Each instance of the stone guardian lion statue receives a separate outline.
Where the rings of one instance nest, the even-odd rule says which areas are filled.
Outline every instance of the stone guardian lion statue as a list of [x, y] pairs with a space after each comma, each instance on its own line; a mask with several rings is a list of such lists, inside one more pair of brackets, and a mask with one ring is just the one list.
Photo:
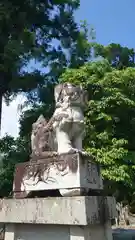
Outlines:
[[83, 111], [87, 101], [87, 94], [81, 86], [76, 86], [72, 84], [68, 83], [63, 83], [65, 84], [60, 84], [55, 87], [55, 97], [56, 107], [54, 113], [52, 117], [48, 123], [42, 115], [38, 119], [33, 125], [33, 128], [31, 136], [31, 140], [32, 156], [45, 156], [52, 153], [56, 154], [61, 154], [78, 152], [82, 152], [82, 141], [84, 134], [84, 116]]
[[84, 116], [83, 111], [87, 101], [87, 95], [86, 93], [81, 86], [76, 86], [72, 84], [69, 83], [65, 84], [61, 84], [55, 87], [55, 96], [56, 108], [54, 114], [54, 118], [62, 115], [65, 114], [65, 116], [64, 116], [57, 121], [57, 117], [53, 124], [53, 128], [55, 132], [58, 148], [57, 150], [59, 154], [80, 151], [82, 151], [82, 141], [84, 133]]

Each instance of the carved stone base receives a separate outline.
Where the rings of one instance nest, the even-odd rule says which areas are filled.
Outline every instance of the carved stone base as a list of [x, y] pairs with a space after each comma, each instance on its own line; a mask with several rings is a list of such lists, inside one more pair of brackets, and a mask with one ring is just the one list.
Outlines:
[[100, 174], [100, 170], [98, 165], [89, 158], [91, 157], [83, 156], [78, 153], [73, 154], [65, 154], [54, 157], [53, 158], [41, 159], [35, 162], [33, 161], [20, 164], [17, 165], [16, 168], [13, 188], [14, 196], [18, 196], [19, 193], [24, 192], [26, 193], [35, 191], [54, 190], [58, 189], [62, 196], [75, 196], [82, 195], [84, 191], [86, 192], [90, 189], [103, 190], [103, 185], [102, 180]]

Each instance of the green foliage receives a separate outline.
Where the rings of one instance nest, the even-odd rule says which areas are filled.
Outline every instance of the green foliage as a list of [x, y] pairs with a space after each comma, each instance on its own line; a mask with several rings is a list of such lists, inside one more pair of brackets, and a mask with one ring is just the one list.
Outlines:
[[93, 45], [95, 52], [95, 56], [100, 56], [108, 60], [111, 65], [115, 68], [120, 69], [122, 69], [126, 67], [134, 67], [135, 65], [135, 53], [133, 48], [131, 49], [124, 47], [119, 44], [112, 43], [107, 46], [104, 46], [100, 44], [94, 43]]
[[[48, 71], [48, 73], [42, 75], [40, 78], [44, 77], [44, 84], [38, 84], [38, 87], [36, 91], [32, 91], [27, 94], [28, 101], [26, 101], [26, 105], [27, 103], [31, 103], [31, 110], [25, 111], [23, 113], [21, 117], [20, 122], [21, 127], [20, 132], [21, 136], [28, 135], [30, 134], [31, 130], [31, 124], [37, 119], [40, 114], [44, 115], [46, 119], [50, 118], [53, 112], [55, 103], [54, 100], [54, 88], [58, 81], [59, 76], [64, 72], [66, 68], [77, 68], [81, 66], [90, 59], [91, 59], [91, 51], [92, 45], [88, 41], [89, 35], [88, 26], [86, 22], [82, 21], [79, 27], [80, 32], [79, 32], [77, 36], [76, 41], [71, 41], [73, 42], [68, 45], [67, 38], [65, 42], [62, 41], [62, 42], [61, 46], [58, 46], [57, 51], [54, 51], [50, 52], [50, 57], [46, 64], [50, 67], [50, 71]], [[46, 59], [42, 61], [44, 65], [45, 61], [49, 58], [44, 58]], [[65, 53], [63, 48], [67, 48]], [[41, 81], [42, 83], [42, 78]]]
[[26, 139], [21, 138], [15, 139], [9, 136], [7, 136], [0, 140], [0, 148], [1, 152], [0, 157], [0, 197], [3, 197], [8, 196], [11, 194], [12, 190], [14, 173], [14, 168], [17, 163], [21, 162], [28, 161], [29, 157], [30, 151], [29, 145]]
[[[86, 21], [81, 22], [79, 27], [74, 20], [74, 10], [78, 8], [79, 4], [79, 0], [51, 0], [29, 1], [25, 0], [20, 2], [10, 0], [1, 2], [0, 7], [0, 31], [1, 35], [0, 44], [0, 97], [4, 96], [7, 102], [15, 95], [19, 92], [25, 92], [28, 99], [28, 103], [31, 103], [32, 109], [23, 112], [20, 121], [21, 125], [20, 132], [20, 137], [16, 140], [8, 136], [0, 140], [1, 161], [0, 162], [0, 196], [8, 196], [12, 189], [13, 174], [15, 164], [19, 162], [27, 161], [29, 157], [30, 147], [29, 141], [32, 124], [40, 114], [44, 114], [47, 120], [51, 117], [54, 107], [54, 103], [53, 90], [56, 83], [60, 82], [71, 82], [77, 84], [81, 84], [88, 90], [89, 96], [89, 101], [85, 112], [86, 128], [86, 136], [84, 140], [84, 146], [86, 150], [96, 156], [96, 160], [101, 164], [105, 185], [107, 192], [123, 191], [123, 186], [130, 189], [130, 197], [134, 188], [135, 176], [134, 172], [135, 166], [134, 150], [135, 142], [135, 86], [134, 81], [135, 77], [134, 62], [134, 50], [113, 43], [107, 46], [103, 46], [94, 42], [95, 38], [94, 28], [90, 29], [90, 37]], [[25, 69], [29, 63], [33, 59], [41, 63], [46, 73], [42, 74], [38, 71], [33, 70], [29, 74]], [[90, 62], [93, 58], [93, 52], [96, 57], [104, 57], [103, 61]], [[91, 42], [88, 41], [91, 36]]]
[[[62, 51], [63, 48], [67, 48], [75, 42], [79, 35], [79, 30], [77, 25], [74, 20], [73, 11], [76, 10], [79, 5], [79, 0], [67, 0], [59, 1], [61, 0], [46, 1], [42, 0], [38, 1], [33, 0], [31, 1], [24, 0], [24, 1], [5, 0], [0, 2], [0, 36], [1, 34], [0, 43], [0, 103], [2, 96], [6, 99], [7, 103], [12, 100], [11, 96], [21, 91], [30, 92], [36, 89], [45, 83], [45, 77], [43, 77], [39, 71], [33, 71], [29, 73], [24, 70], [33, 59], [43, 63], [44, 66], [50, 67], [49, 75], [52, 79], [52, 74], [57, 76], [55, 72], [62, 73], [59, 62], [60, 60], [63, 67], [65, 63], [64, 57], [65, 56]], [[54, 39], [58, 43], [53, 44]], [[0, 104], [0, 116], [1, 114], [1, 102]], [[68, 41], [69, 45], [64, 44]], [[62, 62], [62, 57], [63, 59], [63, 65]]]
[[81, 84], [88, 90], [89, 96], [89, 100], [86, 112], [86, 136], [84, 142], [85, 149], [96, 156], [96, 160], [102, 165], [102, 172], [104, 179], [126, 183], [131, 186], [133, 186], [134, 170], [134, 165], [135, 163], [134, 158], [128, 155], [130, 150], [134, 151], [135, 141], [134, 137], [135, 133], [135, 94], [134, 88], [135, 86], [135, 68], [128, 68], [120, 70], [114, 69], [107, 60], [103, 60], [86, 64], [78, 69], [69, 69], [61, 76], [60, 81], [63, 82], [69, 82], [77, 84]]
[[[15, 95], [19, 92], [25, 92], [29, 102], [33, 105], [33, 109], [22, 114], [21, 123], [21, 138], [16, 140], [12, 138], [8, 137], [0, 140], [0, 151], [3, 157], [0, 175], [1, 182], [0, 187], [0, 196], [7, 196], [12, 188], [12, 184], [14, 168], [15, 163], [28, 160], [29, 138], [32, 123], [38, 116], [39, 112], [44, 112], [45, 116], [49, 117], [53, 107], [53, 96], [52, 91], [54, 84], [58, 81], [58, 77], [69, 64], [69, 60], [67, 58], [67, 54], [71, 48], [71, 46], [75, 49], [77, 38], [79, 43], [84, 39], [80, 35], [79, 28], [74, 20], [74, 12], [79, 6], [79, 0], [51, 0], [43, 1], [45, 0], [34, 1], [36, 0], [26, 1], [5, 0], [0, 3], [0, 32], [1, 36], [0, 41], [0, 120], [1, 118], [1, 100], [3, 95], [7, 103], [12, 100]], [[30, 70], [29, 67], [31, 60], [36, 60], [36, 63], [41, 63], [42, 67], [47, 68], [46, 74], [41, 74], [41, 72], [36, 70]], [[45, 102], [44, 107], [47, 110], [43, 110], [42, 102]]]

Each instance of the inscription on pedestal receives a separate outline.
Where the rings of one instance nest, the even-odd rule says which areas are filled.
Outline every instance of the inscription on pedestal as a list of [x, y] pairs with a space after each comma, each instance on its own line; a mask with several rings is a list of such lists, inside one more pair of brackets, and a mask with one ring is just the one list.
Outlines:
[[87, 164], [87, 181], [90, 183], [97, 184], [97, 180], [98, 182], [99, 180], [100, 175], [99, 168], [98, 164], [94, 163], [90, 161], [88, 161]]

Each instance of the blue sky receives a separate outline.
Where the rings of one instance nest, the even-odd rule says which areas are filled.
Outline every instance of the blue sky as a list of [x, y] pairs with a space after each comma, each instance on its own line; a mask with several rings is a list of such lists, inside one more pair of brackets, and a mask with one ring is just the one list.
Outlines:
[[102, 44], [106, 45], [112, 42], [117, 43], [119, 43], [125, 46], [127, 46], [131, 48], [135, 48], [135, 0], [81, 0], [81, 3], [80, 8], [75, 15], [78, 22], [81, 20], [87, 20], [87, 22], [95, 28], [96, 32], [97, 41]]
[[[131, 48], [135, 48], [135, 13], [134, 15], [135, 7], [135, 0], [81, 0], [80, 8], [75, 15], [77, 22], [80, 22], [80, 20], [87, 20], [88, 24], [95, 28], [96, 32], [97, 42], [106, 45], [112, 42], [116, 43], [120, 43], [122, 45], [127, 46]], [[22, 100], [19, 96], [16, 100], [11, 103], [10, 107], [7, 107], [4, 103], [3, 105], [2, 128], [2, 136], [6, 133], [12, 134], [13, 136], [17, 136], [18, 132], [18, 127], [19, 127], [18, 123], [19, 117], [17, 111], [17, 106]], [[8, 120], [10, 116], [10, 121]]]

